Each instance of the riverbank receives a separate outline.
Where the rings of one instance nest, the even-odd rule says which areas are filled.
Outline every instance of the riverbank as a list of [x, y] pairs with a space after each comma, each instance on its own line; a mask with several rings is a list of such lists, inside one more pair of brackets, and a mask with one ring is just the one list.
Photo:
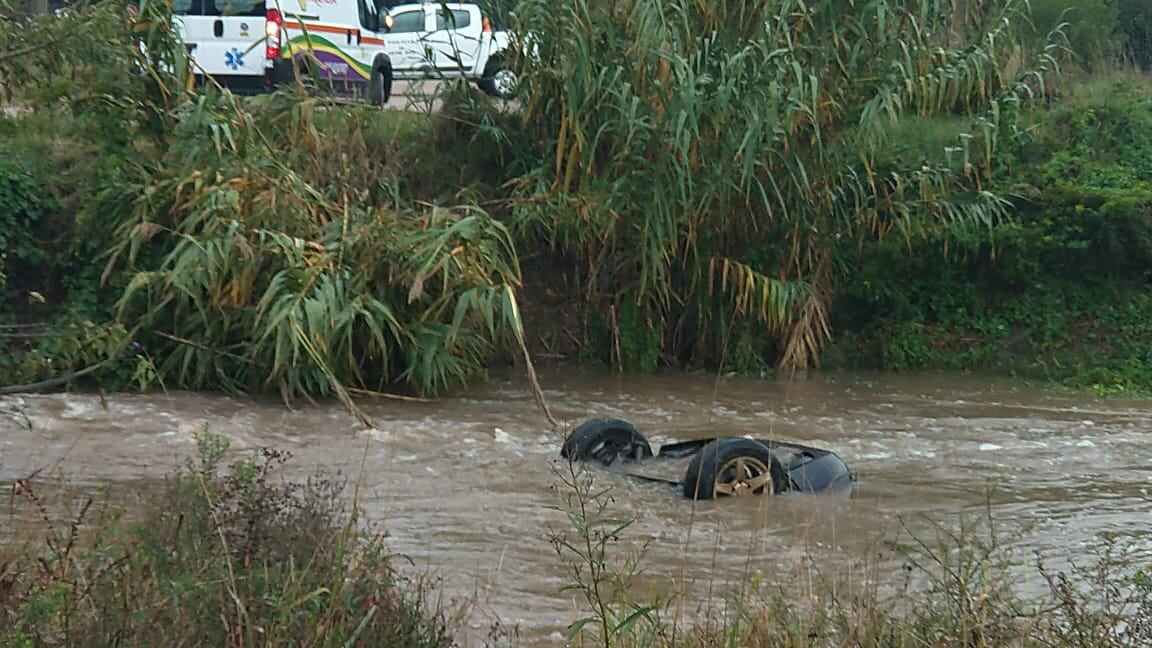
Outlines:
[[[716, 38], [733, 46], [709, 59], [697, 38], [664, 21], [619, 16], [621, 33], [638, 42], [676, 42], [677, 65], [655, 76], [644, 73], [653, 49], [628, 86], [589, 73], [556, 75], [557, 63], [579, 50], [628, 69], [631, 54], [530, 2], [523, 15], [547, 46], [530, 62], [520, 112], [501, 111], [467, 85], [445, 84], [436, 112], [381, 111], [293, 91], [243, 101], [214, 91], [185, 97], [170, 33], [131, 31], [125, 14], [108, 5], [34, 23], [11, 35], [27, 40], [69, 22], [78, 36], [51, 52], [21, 51], [21, 64], [43, 75], [6, 75], [8, 92], [39, 110], [0, 118], [4, 310], [0, 318], [0, 383], [38, 388], [81, 383], [113, 390], [164, 387], [276, 394], [289, 403], [313, 397], [352, 400], [377, 391], [430, 396], [482, 379], [490, 366], [533, 358], [643, 372], [684, 367], [758, 374], [815, 367], [988, 371], [1035, 376], [1108, 393], [1143, 391], [1152, 385], [1147, 317], [1149, 166], [1149, 83], [1138, 72], [1052, 77], [1059, 52], [1033, 37], [977, 39], [948, 56], [980, 54], [970, 66], [929, 83], [869, 85], [893, 54], [881, 44], [904, 41], [928, 67], [941, 65], [939, 44], [899, 23], [862, 21], [873, 53], [840, 52], [860, 67], [843, 78], [804, 29], [758, 55], [783, 57], [797, 64], [741, 68], [749, 35], [726, 27]], [[821, 72], [830, 110], [811, 119], [781, 88], [804, 88], [811, 79], [788, 76], [807, 67]], [[711, 60], [731, 86], [710, 86], [690, 61]], [[665, 88], [673, 82], [712, 96], [708, 111]], [[966, 15], [974, 35], [1004, 23]], [[744, 9], [736, 3], [711, 8], [710, 21]], [[96, 40], [102, 59], [69, 55]], [[915, 88], [891, 114], [880, 104]]]

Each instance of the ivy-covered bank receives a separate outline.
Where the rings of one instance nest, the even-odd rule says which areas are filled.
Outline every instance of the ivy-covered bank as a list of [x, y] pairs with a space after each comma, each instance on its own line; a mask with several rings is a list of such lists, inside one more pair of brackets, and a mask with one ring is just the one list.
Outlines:
[[1020, 119], [1020, 135], [1004, 153], [1004, 168], [995, 188], [1011, 200], [1013, 218], [976, 240], [945, 242], [931, 238], [911, 244], [894, 238], [862, 258], [835, 306], [837, 338], [827, 354], [828, 365], [894, 369], [989, 370], [1051, 379], [1104, 392], [1146, 391], [1152, 388], [1152, 107], [1152, 85], [1147, 76], [1119, 74], [1073, 84], [1050, 109], [1030, 112]]
[[1147, 80], [1149, 19], [1139, 3], [1100, 2], [1112, 28], [1065, 16], [1063, 0], [984, 3], [980, 12], [932, 1], [801, 2], [579, 1], [567, 4], [525, 0], [516, 13], [519, 29], [538, 35], [533, 57], [517, 59], [525, 83], [517, 104], [497, 104], [463, 84], [445, 83], [437, 104], [382, 111], [317, 92], [319, 80], [308, 77], [274, 95], [240, 99], [210, 86], [187, 92], [187, 68], [166, 4], [143, 2], [134, 19], [121, 0], [107, 0], [56, 15], [0, 22], [0, 245], [0, 391], [88, 384], [110, 389], [187, 388], [341, 399], [386, 390], [430, 395], [480, 378], [496, 362], [522, 361], [524, 346], [539, 360], [599, 364], [640, 371], [687, 367], [756, 372], [817, 366], [998, 371], [1040, 376], [1108, 392], [1152, 389], [1152, 347], [1147, 336], [1152, 85]]

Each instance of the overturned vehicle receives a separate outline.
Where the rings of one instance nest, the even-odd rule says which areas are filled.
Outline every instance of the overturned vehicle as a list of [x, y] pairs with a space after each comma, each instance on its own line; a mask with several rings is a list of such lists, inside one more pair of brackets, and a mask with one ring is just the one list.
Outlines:
[[[608, 467], [619, 467], [625, 475], [644, 480], [672, 484], [690, 499], [711, 499], [728, 496], [769, 495], [793, 492], [851, 494], [856, 479], [843, 460], [832, 451], [782, 441], [739, 437], [718, 437], [664, 444], [655, 455], [648, 441], [631, 423], [621, 419], [590, 419], [572, 430], [561, 448], [561, 456], [572, 461], [594, 461]], [[652, 474], [651, 468], [661, 470], [690, 458], [681, 480], [674, 480]]]

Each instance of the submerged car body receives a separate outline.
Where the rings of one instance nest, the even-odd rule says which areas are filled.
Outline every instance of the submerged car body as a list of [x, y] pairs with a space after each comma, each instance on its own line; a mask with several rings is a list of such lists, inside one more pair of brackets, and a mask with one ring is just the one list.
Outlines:
[[[627, 475], [648, 481], [664, 482], [679, 487], [685, 496], [694, 499], [710, 499], [724, 496], [767, 495], [791, 492], [849, 494], [854, 490], [855, 476], [841, 458], [834, 452], [801, 444], [768, 439], [751, 439], [743, 437], [716, 437], [665, 444], [654, 454], [647, 440], [630, 422], [619, 419], [592, 419], [575, 428], [569, 435], [561, 449], [561, 456], [576, 461], [592, 460], [607, 466], [620, 466]], [[682, 479], [677, 481], [645, 474], [640, 470], [653, 464], [671, 463], [691, 457]]]

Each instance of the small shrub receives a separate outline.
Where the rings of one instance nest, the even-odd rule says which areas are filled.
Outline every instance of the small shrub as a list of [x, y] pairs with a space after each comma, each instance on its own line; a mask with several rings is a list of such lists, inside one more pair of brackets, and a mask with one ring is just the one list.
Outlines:
[[449, 643], [445, 618], [429, 598], [428, 583], [405, 579], [393, 569], [380, 534], [365, 530], [356, 503], [345, 504], [343, 480], [317, 476], [304, 482], [279, 482], [273, 474], [289, 457], [268, 449], [233, 463], [229, 472], [217, 467], [229, 447], [220, 436], [202, 435], [199, 460], [171, 478], [157, 495], [146, 496], [142, 506], [125, 509], [86, 496], [66, 502], [71, 519], [61, 524], [52, 504], [31, 479], [17, 480], [14, 493], [37, 522], [27, 531], [38, 537], [0, 550], [0, 646], [60, 644], [75, 646], [140, 645], [287, 646], [443, 646]]
[[[42, 264], [49, 260], [44, 241], [54, 236], [46, 228], [48, 217], [57, 207], [54, 197], [43, 178], [36, 174], [32, 166], [4, 146], [0, 146], [0, 291], [4, 290], [9, 281], [21, 286], [32, 286], [31, 275], [43, 275]], [[9, 298], [0, 292], [0, 303], [7, 302]]]
[[555, 468], [558, 481], [554, 486], [561, 501], [560, 509], [567, 515], [570, 528], [549, 530], [549, 538], [557, 557], [566, 567], [568, 581], [561, 590], [577, 592], [587, 607], [587, 615], [573, 622], [568, 629], [569, 638], [609, 648], [613, 646], [652, 646], [664, 633], [659, 614], [659, 604], [642, 602], [633, 598], [634, 581], [641, 571], [643, 551], [630, 552], [619, 558], [611, 548], [633, 523], [632, 519], [615, 516], [608, 510], [613, 501], [609, 490], [596, 487], [592, 475], [575, 462], [567, 461]]

